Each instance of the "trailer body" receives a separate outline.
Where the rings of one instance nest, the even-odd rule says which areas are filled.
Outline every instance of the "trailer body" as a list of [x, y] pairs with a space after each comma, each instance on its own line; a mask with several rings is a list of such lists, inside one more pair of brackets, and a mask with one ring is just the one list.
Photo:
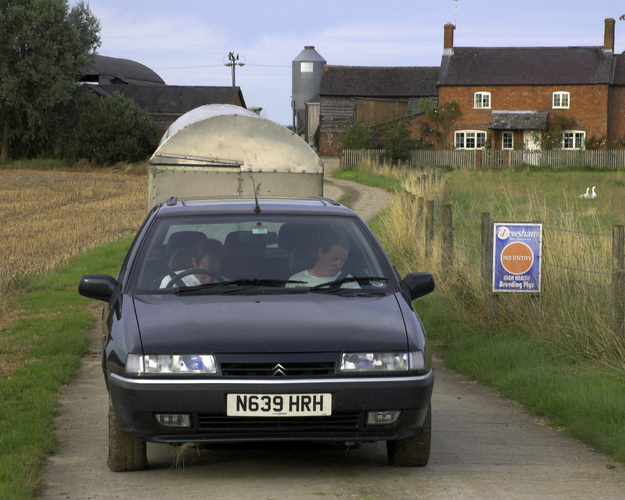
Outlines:
[[278, 197], [300, 197], [323, 196], [323, 163], [307, 143], [287, 128], [243, 108], [231, 105], [205, 105], [189, 112], [172, 124], [163, 137], [159, 146], [149, 161], [148, 184], [148, 209], [173, 197], [180, 199], [204, 199], [213, 197], [250, 195]]

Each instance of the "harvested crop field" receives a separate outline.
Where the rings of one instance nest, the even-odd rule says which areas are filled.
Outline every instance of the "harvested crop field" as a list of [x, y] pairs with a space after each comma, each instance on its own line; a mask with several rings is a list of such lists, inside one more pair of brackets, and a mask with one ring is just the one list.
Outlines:
[[0, 169], [0, 232], [2, 239], [0, 246], [0, 305], [15, 285], [24, 279], [44, 273], [74, 258], [84, 251], [135, 233], [146, 213], [147, 199], [147, 176], [145, 171], [107, 169], [63, 170]]

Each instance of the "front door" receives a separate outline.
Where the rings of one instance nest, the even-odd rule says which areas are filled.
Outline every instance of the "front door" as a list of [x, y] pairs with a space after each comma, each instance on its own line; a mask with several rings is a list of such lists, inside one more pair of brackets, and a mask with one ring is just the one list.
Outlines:
[[540, 147], [540, 130], [523, 130], [523, 159], [524, 163], [532, 165], [538, 165], [540, 161], [539, 155]]

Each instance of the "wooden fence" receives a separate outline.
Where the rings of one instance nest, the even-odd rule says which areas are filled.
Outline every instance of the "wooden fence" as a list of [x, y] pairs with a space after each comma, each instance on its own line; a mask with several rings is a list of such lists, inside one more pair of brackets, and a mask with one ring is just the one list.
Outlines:
[[[586, 166], [590, 168], [612, 170], [625, 169], [625, 150], [581, 150], [569, 151], [559, 150], [537, 151], [495, 150], [416, 150], [411, 152], [411, 158], [404, 164], [411, 167], [420, 166], [449, 166], [454, 168], [471, 169], [492, 169], [512, 167], [523, 165], [543, 166], [553, 169], [557, 169], [569, 167], [582, 167]], [[384, 163], [384, 150], [378, 149], [370, 150], [343, 150], [341, 154], [342, 166], [347, 167], [354, 167], [366, 161], [375, 164]]]
[[[455, 249], [453, 223], [453, 214], [451, 205], [445, 204], [440, 206], [440, 217], [435, 217], [435, 205], [433, 200], [425, 200], [422, 196], [416, 198], [418, 223], [423, 229], [422, 233], [423, 239], [422, 245], [424, 258], [428, 259], [434, 252], [434, 246], [438, 240], [440, 247], [440, 277], [445, 280], [454, 267]], [[612, 250], [610, 279], [611, 313], [610, 322], [612, 330], [619, 335], [625, 335], [625, 225], [614, 225], [612, 232]], [[475, 249], [481, 256], [480, 260], [481, 274], [484, 290], [490, 298], [489, 309], [493, 315], [497, 315], [499, 295], [491, 293], [493, 264], [493, 226], [494, 222], [489, 213], [481, 213], [480, 218], [480, 233], [481, 247]], [[435, 238], [434, 222], [437, 218], [440, 222], [439, 237]]]

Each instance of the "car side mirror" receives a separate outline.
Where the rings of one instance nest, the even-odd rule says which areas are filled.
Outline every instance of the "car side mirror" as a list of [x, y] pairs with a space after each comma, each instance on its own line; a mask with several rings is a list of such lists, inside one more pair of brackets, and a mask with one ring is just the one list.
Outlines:
[[402, 282], [408, 289], [409, 295], [411, 301], [431, 293], [435, 288], [435, 284], [433, 276], [431, 273], [423, 272], [411, 273], [405, 276]]
[[107, 302], [109, 302], [113, 295], [114, 290], [118, 286], [118, 282], [111, 276], [107, 275], [83, 275], [80, 281], [78, 289], [80, 295], [90, 298]]

